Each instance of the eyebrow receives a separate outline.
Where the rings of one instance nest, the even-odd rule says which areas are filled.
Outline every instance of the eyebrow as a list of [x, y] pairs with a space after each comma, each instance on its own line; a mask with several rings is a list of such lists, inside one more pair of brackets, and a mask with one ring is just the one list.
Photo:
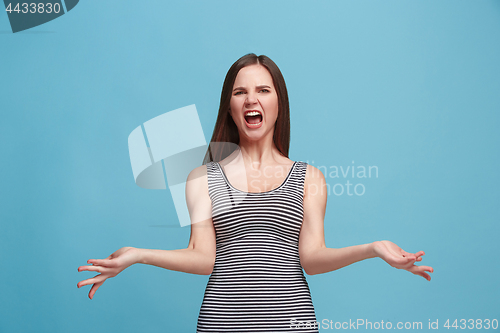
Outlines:
[[[258, 89], [267, 88], [271, 89], [271, 87], [267, 85], [260, 85], [255, 87]], [[243, 87], [238, 87], [234, 89], [233, 88], [233, 92], [237, 90], [244, 90], [247, 88]]]

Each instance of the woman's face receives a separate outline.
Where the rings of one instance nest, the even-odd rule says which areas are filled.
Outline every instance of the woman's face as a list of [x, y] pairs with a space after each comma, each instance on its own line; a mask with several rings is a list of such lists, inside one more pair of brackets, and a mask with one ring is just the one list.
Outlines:
[[241, 69], [238, 73], [234, 82], [232, 94], [230, 102], [230, 113], [238, 129], [240, 136], [240, 140], [242, 135], [251, 141], [258, 140], [269, 134], [272, 135], [278, 114], [278, 98], [271, 75], [266, 68], [260, 65], [251, 65]]

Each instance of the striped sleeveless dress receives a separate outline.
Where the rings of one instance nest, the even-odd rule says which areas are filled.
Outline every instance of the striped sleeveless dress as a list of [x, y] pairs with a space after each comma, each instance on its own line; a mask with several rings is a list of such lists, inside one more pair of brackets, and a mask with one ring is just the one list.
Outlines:
[[299, 235], [303, 219], [303, 202], [304, 184], [307, 162], [295, 162], [283, 183], [278, 187], [270, 191], [258, 193], [244, 192], [233, 187], [227, 179], [221, 166], [216, 162], [208, 162], [207, 169], [209, 196], [212, 202], [212, 215], [216, 236], [216, 256], [215, 263], [206, 288], [197, 323], [197, 333], [210, 332], [319, 332], [309, 287], [301, 267], [298, 247]]

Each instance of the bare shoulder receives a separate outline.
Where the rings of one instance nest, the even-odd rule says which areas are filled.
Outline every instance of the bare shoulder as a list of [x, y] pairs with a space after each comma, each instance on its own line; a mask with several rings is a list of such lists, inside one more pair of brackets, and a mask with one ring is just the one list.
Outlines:
[[304, 199], [317, 198], [321, 198], [320, 201], [324, 201], [326, 197], [325, 198], [326, 190], [326, 182], [325, 177], [321, 171], [317, 168], [313, 166], [308, 164], [307, 166], [305, 179], [304, 184]]
[[191, 181], [202, 178], [207, 176], [207, 167], [206, 165], [202, 165], [198, 167], [197, 167], [190, 172], [188, 176], [187, 181]]
[[207, 165], [201, 165], [190, 172], [187, 178], [186, 185], [186, 197], [188, 205], [192, 204], [196, 201], [201, 199], [205, 200], [209, 197], [208, 188]]
[[315, 183], [317, 182], [322, 183], [320, 182], [325, 181], [325, 177], [321, 171], [317, 168], [309, 164], [307, 166], [305, 180], [307, 182], [311, 182]]
[[186, 183], [186, 201], [190, 216], [192, 226], [196, 225], [197, 226], [211, 226], [211, 201], [208, 188], [207, 165], [202, 165], [192, 170], [189, 174]]

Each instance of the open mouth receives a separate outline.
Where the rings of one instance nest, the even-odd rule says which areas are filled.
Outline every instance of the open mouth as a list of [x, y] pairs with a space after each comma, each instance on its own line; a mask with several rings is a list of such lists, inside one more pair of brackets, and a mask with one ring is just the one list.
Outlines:
[[259, 111], [253, 110], [251, 111], [246, 111], [244, 117], [246, 122], [249, 124], [255, 125], [261, 123], [262, 121], [262, 115]]

